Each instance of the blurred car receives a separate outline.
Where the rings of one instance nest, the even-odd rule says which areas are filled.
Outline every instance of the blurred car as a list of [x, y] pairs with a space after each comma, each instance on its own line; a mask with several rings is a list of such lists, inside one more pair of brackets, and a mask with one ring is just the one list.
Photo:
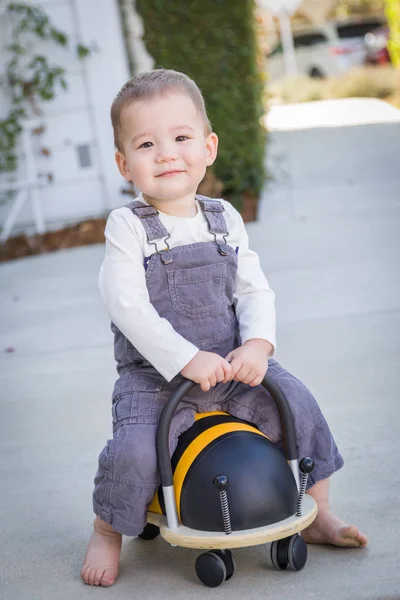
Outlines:
[[[367, 48], [365, 36], [383, 27], [385, 20], [377, 18], [364, 20], [331, 21], [321, 25], [301, 29], [294, 31], [293, 36], [298, 73], [317, 78], [322, 78], [342, 73], [353, 67], [365, 64], [367, 53]], [[268, 73], [271, 81], [275, 81], [286, 76], [282, 46], [279, 42], [268, 57]]]
[[389, 64], [391, 61], [388, 49], [389, 33], [389, 27], [384, 26], [366, 34], [365, 36], [366, 56], [365, 63], [369, 65], [376, 65]]

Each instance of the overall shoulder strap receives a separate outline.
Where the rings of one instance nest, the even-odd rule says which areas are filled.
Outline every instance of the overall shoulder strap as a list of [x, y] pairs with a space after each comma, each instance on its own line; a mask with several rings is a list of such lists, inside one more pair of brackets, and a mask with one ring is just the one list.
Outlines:
[[139, 200], [135, 200], [126, 206], [137, 216], [138, 216], [145, 230], [148, 242], [151, 243], [155, 241], [170, 236], [161, 221], [158, 215], [158, 211], [153, 207], [144, 203]]
[[218, 234], [227, 235], [228, 232], [224, 216], [223, 217], [224, 208], [222, 204], [219, 200], [211, 199], [205, 196], [197, 195], [196, 197], [200, 205], [202, 211], [207, 221], [210, 233], [214, 234]]

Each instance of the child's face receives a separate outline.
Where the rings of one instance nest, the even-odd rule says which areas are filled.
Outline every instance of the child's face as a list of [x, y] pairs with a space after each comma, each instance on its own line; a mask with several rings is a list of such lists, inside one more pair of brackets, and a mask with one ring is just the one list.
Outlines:
[[126, 180], [133, 181], [148, 202], [161, 209], [163, 205], [176, 201], [192, 203], [199, 184], [203, 178], [207, 167], [213, 163], [216, 157], [218, 141], [216, 134], [206, 134], [205, 124], [191, 98], [182, 92], [176, 91], [164, 96], [160, 96], [148, 101], [139, 101], [125, 108], [121, 116], [122, 141], [124, 152], [116, 152], [116, 161], [121, 173]]

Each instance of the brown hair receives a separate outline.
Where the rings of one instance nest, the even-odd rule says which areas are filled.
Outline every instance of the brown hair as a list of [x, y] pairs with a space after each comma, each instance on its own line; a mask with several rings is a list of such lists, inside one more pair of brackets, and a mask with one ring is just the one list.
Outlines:
[[114, 134], [114, 139], [115, 147], [122, 152], [122, 145], [120, 137], [121, 131], [121, 116], [123, 109], [137, 101], [149, 100], [159, 95], [165, 95], [177, 90], [187, 94], [192, 100], [195, 106], [205, 122], [207, 133], [211, 133], [212, 128], [206, 112], [204, 99], [200, 90], [194, 81], [183, 73], [174, 70], [162, 69], [157, 69], [150, 71], [141, 73], [136, 75], [127, 82], [125, 84], [118, 93], [112, 104], [111, 111], [111, 118]]
[[183, 73], [169, 69], [154, 69], [154, 71], [148, 71], [144, 73], [140, 73], [125, 83], [117, 94], [111, 107], [111, 121], [114, 132], [114, 144], [118, 151], [122, 152], [121, 133], [121, 115], [124, 108], [140, 100], [150, 100], [159, 95], [165, 95], [175, 91], [180, 91], [186, 94], [190, 97], [205, 123], [207, 133], [211, 133], [212, 129], [211, 124], [208, 118], [203, 96], [200, 90], [192, 79]]

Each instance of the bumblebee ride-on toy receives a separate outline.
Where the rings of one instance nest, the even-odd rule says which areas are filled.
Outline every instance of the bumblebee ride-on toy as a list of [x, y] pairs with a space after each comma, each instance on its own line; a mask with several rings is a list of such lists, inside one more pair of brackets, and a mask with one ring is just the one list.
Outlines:
[[271, 562], [278, 571], [289, 567], [297, 572], [303, 568], [307, 559], [307, 546], [299, 532], [309, 526], [316, 517], [317, 506], [313, 498], [305, 493], [308, 475], [314, 468], [314, 461], [308, 457], [298, 460], [293, 419], [286, 397], [273, 379], [266, 375], [262, 384], [272, 396], [277, 406], [282, 424], [284, 454], [274, 446], [265, 435], [253, 425], [223, 412], [199, 413], [192, 427], [180, 436], [177, 447], [171, 460], [169, 450], [169, 431], [174, 412], [185, 395], [195, 384], [187, 379], [176, 388], [163, 408], [157, 431], [157, 455], [161, 484], [148, 510], [146, 527], [139, 537], [146, 540], [154, 539], [159, 533], [170, 545], [208, 550], [197, 558], [195, 567], [198, 578], [205, 586], [216, 587], [232, 577], [236, 569], [236, 562], [230, 549], [257, 545], [271, 542]]

